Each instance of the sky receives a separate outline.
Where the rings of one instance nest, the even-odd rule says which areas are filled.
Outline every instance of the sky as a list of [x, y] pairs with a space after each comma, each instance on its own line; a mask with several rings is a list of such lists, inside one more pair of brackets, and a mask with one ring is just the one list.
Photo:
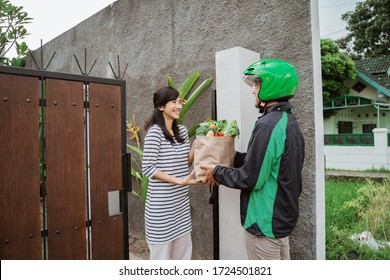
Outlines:
[[[43, 45], [104, 8], [116, 0], [67, 0], [63, 1], [57, 0], [9, 0], [13, 5], [20, 6], [24, 6], [23, 11], [27, 12], [29, 16], [33, 18], [32, 22], [27, 25], [27, 29], [30, 34], [24, 40], [32, 51], [39, 48], [42, 40]], [[320, 27], [320, 38], [326, 38], [337, 39], [346, 35], [345, 22], [341, 19], [341, 15], [346, 12], [354, 10], [357, 0], [318, 0]]]
[[32, 51], [40, 47], [42, 39], [43, 45], [76, 25], [106, 7], [117, 0], [8, 0], [14, 5], [19, 7], [23, 5], [23, 11], [27, 12], [29, 16], [34, 19], [25, 27], [30, 35], [26, 36], [24, 40]]
[[347, 34], [346, 27], [346, 22], [341, 19], [341, 15], [349, 11], [354, 11], [357, 2], [364, 2], [361, 0], [360, 1], [354, 0], [318, 0], [319, 11], [320, 29], [320, 37], [323, 38], [339, 39]]

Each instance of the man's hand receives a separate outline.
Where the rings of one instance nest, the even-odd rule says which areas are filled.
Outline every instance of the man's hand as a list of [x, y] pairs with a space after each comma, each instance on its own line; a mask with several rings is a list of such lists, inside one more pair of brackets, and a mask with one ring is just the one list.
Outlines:
[[213, 171], [216, 165], [200, 165], [200, 169], [201, 168], [206, 170], [206, 174], [203, 180], [201, 181], [205, 184], [212, 186], [217, 186], [219, 184], [213, 177]]

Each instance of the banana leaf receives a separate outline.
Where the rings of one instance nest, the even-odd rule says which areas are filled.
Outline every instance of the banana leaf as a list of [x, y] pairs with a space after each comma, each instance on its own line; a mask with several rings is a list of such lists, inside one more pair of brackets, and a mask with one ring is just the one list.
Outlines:
[[198, 127], [199, 129], [200, 125], [195, 125], [191, 127], [188, 129], [188, 134], [189, 138], [191, 138], [196, 135], [196, 131]]
[[185, 99], [185, 98], [197, 80], [199, 76], [199, 71], [196, 71], [194, 72], [188, 76], [188, 77], [184, 82], [179, 88], [178, 90], [181, 98]]
[[186, 104], [183, 107], [178, 120], [178, 124], [182, 124], [186, 115], [188, 111], [191, 107], [196, 101], [204, 91], [204, 90], [210, 86], [213, 80], [211, 77], [207, 79], [195, 90], [187, 100]]
[[191, 74], [190, 74], [180, 87], [177, 89], [175, 82], [174, 82], [172, 77], [171, 76], [167, 76], [167, 85], [178, 90], [179, 93], [181, 98], [185, 99], [191, 89], [197, 80], [200, 74], [199, 71], [195, 71]]
[[144, 176], [142, 177], [141, 190], [141, 200], [144, 206], [145, 206], [147, 192], [148, 186], [148, 177]]
[[132, 171], [132, 175], [137, 178], [137, 179], [142, 180], [143, 176], [140, 172], [134, 170], [134, 175], [133, 173], [133, 169]]
[[167, 84], [168, 86], [176, 89], [176, 86], [174, 82], [172, 77], [171, 76], [167, 76]]
[[143, 156], [143, 151], [139, 148], [135, 146], [127, 144], [127, 148], [128, 147], [137, 153], [141, 156]]

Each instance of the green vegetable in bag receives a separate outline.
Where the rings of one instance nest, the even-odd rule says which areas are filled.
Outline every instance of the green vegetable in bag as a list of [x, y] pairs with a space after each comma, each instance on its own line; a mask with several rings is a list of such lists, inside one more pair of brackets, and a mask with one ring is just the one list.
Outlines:
[[222, 132], [227, 136], [239, 136], [239, 130], [236, 119], [235, 121], [234, 119], [233, 121], [229, 122], [226, 126]]
[[196, 131], [196, 135], [201, 136], [203, 136], [210, 135], [209, 130], [213, 131], [213, 136], [233, 136], [231, 137], [239, 136], [239, 131], [236, 119], [230, 122], [226, 120], [221, 120], [217, 121], [215, 120], [211, 120], [207, 122], [200, 123], [199, 126]]

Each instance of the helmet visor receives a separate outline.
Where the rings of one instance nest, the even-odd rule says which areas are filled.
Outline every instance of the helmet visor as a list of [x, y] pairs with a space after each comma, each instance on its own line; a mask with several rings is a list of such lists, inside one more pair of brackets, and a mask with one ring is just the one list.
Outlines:
[[257, 84], [256, 83], [260, 81], [258, 77], [254, 75], [249, 75], [245, 74], [242, 79], [243, 81], [251, 87], [252, 87]]

